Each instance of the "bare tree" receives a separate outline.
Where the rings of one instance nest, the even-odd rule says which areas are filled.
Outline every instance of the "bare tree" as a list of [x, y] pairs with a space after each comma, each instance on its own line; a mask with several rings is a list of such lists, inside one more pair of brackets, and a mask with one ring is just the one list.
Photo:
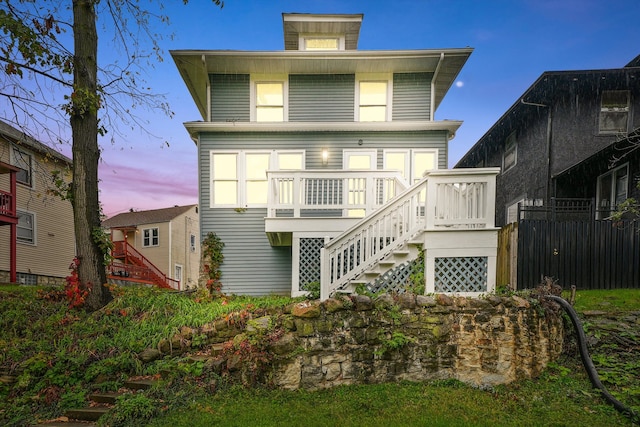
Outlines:
[[[24, 0], [0, 0], [0, 59], [1, 71], [0, 94], [8, 103], [1, 117], [26, 131], [40, 129], [45, 133], [43, 140], [62, 144], [70, 139], [73, 157], [73, 180], [66, 195], [73, 204], [76, 242], [79, 260], [78, 275], [80, 281], [91, 289], [85, 303], [88, 310], [96, 310], [108, 302], [111, 296], [106, 286], [104, 242], [100, 238], [100, 206], [98, 196], [98, 166], [100, 158], [99, 138], [109, 132], [113, 138], [120, 133], [119, 125], [147, 129], [135, 112], [136, 107], [158, 109], [168, 115], [172, 114], [163, 98], [155, 95], [144, 84], [144, 69], [163, 56], [159, 45], [162, 36], [152, 31], [154, 22], [168, 23], [168, 18], [161, 13], [162, 3], [149, 2], [145, 10], [138, 0], [72, 0], [71, 5], [65, 0], [34, 1]], [[122, 54], [116, 60], [101, 66], [98, 57], [98, 25], [113, 35], [113, 43]], [[211, 0], [216, 6], [223, 7], [222, 0]]]

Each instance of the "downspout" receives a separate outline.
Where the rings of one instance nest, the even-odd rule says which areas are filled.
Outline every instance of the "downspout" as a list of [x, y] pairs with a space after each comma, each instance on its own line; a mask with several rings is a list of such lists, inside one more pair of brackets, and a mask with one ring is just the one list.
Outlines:
[[551, 198], [551, 162], [552, 146], [551, 142], [552, 138], [552, 110], [550, 106], [545, 104], [535, 103], [525, 101], [522, 97], [520, 101], [523, 105], [528, 105], [533, 106], [547, 108], [547, 121], [546, 144], [547, 167], [546, 190], [546, 198], [545, 203], [549, 205]]
[[436, 94], [435, 86], [435, 82], [437, 78], [443, 61], [445, 56], [444, 52], [441, 52], [439, 60], [434, 72], [431, 82], [431, 88], [430, 111], [430, 121], [435, 121], [435, 92]]
[[[175, 272], [172, 268], [172, 220], [170, 220], [169, 223], [169, 258], [169, 268], [168, 273], [170, 274], [166, 275], [171, 278], [174, 278]], [[180, 290], [180, 286], [178, 286], [178, 290]]]

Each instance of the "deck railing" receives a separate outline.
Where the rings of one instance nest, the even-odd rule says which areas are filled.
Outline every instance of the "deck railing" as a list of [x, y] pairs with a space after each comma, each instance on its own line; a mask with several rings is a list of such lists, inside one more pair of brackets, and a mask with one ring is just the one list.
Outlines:
[[495, 212], [495, 177], [499, 171], [495, 167], [485, 169], [464, 169], [433, 171], [382, 207], [366, 217], [337, 237], [327, 243], [321, 251], [321, 298], [326, 299], [336, 290], [342, 287], [384, 258], [393, 251], [401, 247], [423, 231], [493, 228]]
[[16, 212], [14, 206], [16, 205], [12, 204], [14, 195], [10, 193], [0, 190], [0, 215], [5, 216], [12, 217], [16, 217]]
[[[161, 286], [168, 287], [179, 290], [180, 282], [169, 277], [157, 267], [149, 260], [132, 246], [125, 241], [113, 241], [112, 257], [120, 259], [125, 258], [125, 264], [116, 264], [112, 263], [109, 267], [110, 274], [117, 276], [131, 277], [144, 280], [149, 280]], [[134, 265], [127, 262], [127, 260], [136, 260], [138, 265]]]
[[361, 217], [371, 213], [407, 188], [399, 172], [391, 171], [305, 170], [307, 171], [288, 171], [268, 172], [269, 189], [268, 196], [268, 217], [272, 218], [281, 217]]

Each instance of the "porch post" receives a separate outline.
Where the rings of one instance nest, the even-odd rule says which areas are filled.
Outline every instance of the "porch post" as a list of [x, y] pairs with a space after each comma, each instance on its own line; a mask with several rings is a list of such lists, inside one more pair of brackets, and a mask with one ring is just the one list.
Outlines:
[[[17, 223], [13, 222], [10, 226], [10, 282], [14, 284], [17, 280], [16, 264], [17, 266], [17, 251], [16, 247], [17, 243]], [[17, 218], [17, 172], [14, 170], [10, 172], [10, 194], [12, 195], [10, 199], [10, 210]]]

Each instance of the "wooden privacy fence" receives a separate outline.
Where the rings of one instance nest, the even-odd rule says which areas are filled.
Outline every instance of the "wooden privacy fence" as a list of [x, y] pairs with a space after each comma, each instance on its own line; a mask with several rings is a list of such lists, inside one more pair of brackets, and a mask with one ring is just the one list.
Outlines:
[[640, 223], [636, 221], [623, 221], [615, 222], [607, 220], [564, 221], [534, 220], [525, 219], [513, 224], [503, 227], [499, 236], [497, 285], [510, 284], [512, 288], [522, 289], [533, 288], [540, 284], [543, 277], [548, 276], [555, 279], [565, 288], [575, 285], [579, 289], [597, 289], [640, 288]]

